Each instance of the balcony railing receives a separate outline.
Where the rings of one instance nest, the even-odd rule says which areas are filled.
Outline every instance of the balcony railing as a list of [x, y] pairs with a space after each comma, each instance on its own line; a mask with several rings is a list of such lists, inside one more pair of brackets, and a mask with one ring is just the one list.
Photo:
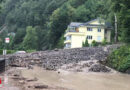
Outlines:
[[71, 43], [71, 40], [65, 40], [64, 43]]
[[68, 29], [66, 32], [66, 33], [71, 32], [79, 32], [79, 30], [77, 29]]

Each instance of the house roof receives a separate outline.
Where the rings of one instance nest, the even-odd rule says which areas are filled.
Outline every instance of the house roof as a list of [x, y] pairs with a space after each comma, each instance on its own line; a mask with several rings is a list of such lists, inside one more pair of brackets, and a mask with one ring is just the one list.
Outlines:
[[94, 21], [98, 20], [100, 19], [96, 19], [92, 20], [88, 22], [84, 23], [78, 22], [71, 22], [69, 26], [70, 27], [74, 27], [87, 26], [105, 26], [107, 28], [112, 28], [112, 27], [111, 23], [107, 22], [106, 21], [105, 25], [103, 25], [91, 24], [90, 23]]
[[69, 26], [72, 27], [73, 27], [86, 26], [86, 25], [89, 26], [101, 26], [99, 25], [95, 25], [89, 24], [94, 21], [98, 20], [100, 19], [95, 19], [93, 20], [92, 20], [88, 22], [84, 23], [78, 22], [71, 22]]
[[84, 24], [89, 24], [94, 21], [98, 20], [100, 19], [96, 19], [89, 21]]
[[83, 24], [83, 26], [103, 26], [105, 25], [101, 25], [93, 24]]
[[82, 24], [84, 23], [75, 22], [71, 22], [69, 26], [72, 27], [77, 27], [81, 25]]

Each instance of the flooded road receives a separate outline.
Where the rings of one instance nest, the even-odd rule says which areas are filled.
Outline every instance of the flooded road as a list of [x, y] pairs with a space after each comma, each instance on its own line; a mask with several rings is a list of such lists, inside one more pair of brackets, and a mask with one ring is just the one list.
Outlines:
[[130, 75], [121, 74], [117, 73], [110, 73], [112, 74], [104, 73], [78, 73], [63, 71], [61, 70], [59, 75], [58, 72], [52, 71], [46, 71], [40, 68], [36, 67], [32, 70], [22, 70], [22, 75], [27, 78], [31, 78], [36, 77], [38, 78], [38, 82], [46, 84], [52, 86], [50, 85], [56, 86], [65, 87], [72, 90], [130, 90]]

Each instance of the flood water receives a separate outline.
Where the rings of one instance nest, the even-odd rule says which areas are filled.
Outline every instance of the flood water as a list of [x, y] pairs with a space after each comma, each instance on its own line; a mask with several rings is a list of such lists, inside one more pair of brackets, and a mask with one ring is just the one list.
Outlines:
[[60, 74], [56, 73], [58, 72], [52, 71], [46, 71], [40, 68], [36, 67], [32, 70], [22, 70], [22, 73], [24, 77], [29, 78], [37, 77], [40, 83], [42, 83], [52, 86], [50, 85], [63, 87], [73, 90], [130, 90], [130, 75], [123, 74], [117, 73], [105, 74], [107, 73], [78, 73], [63, 71], [62, 70]]

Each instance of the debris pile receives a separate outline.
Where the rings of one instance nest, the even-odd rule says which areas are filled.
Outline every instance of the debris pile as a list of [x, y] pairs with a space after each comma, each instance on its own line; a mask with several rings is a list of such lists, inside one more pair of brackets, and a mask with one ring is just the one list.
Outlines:
[[[61, 49], [57, 50], [59, 49], [54, 50], [42, 51], [33, 53], [23, 54], [16, 54], [8, 56], [9, 58], [9, 63], [10, 61], [9, 65], [11, 66], [20, 67], [26, 67], [30, 69], [32, 69], [34, 65], [35, 65], [45, 68], [47, 70], [56, 70], [60, 69], [63, 65], [65, 65], [73, 63], [78, 63], [82, 61], [90, 61], [94, 60], [101, 61], [105, 61], [107, 57], [113, 49], [115, 49], [121, 46], [117, 44], [115, 45], [110, 45], [103, 47], [89, 47], [83, 48], [67, 49]], [[98, 67], [99, 69], [104, 66], [99, 65], [96, 65], [92, 67]], [[94, 68], [89, 71], [95, 71], [95, 68]], [[100, 70], [103, 71], [105, 70]], [[88, 66], [90, 66], [89, 64]]]

